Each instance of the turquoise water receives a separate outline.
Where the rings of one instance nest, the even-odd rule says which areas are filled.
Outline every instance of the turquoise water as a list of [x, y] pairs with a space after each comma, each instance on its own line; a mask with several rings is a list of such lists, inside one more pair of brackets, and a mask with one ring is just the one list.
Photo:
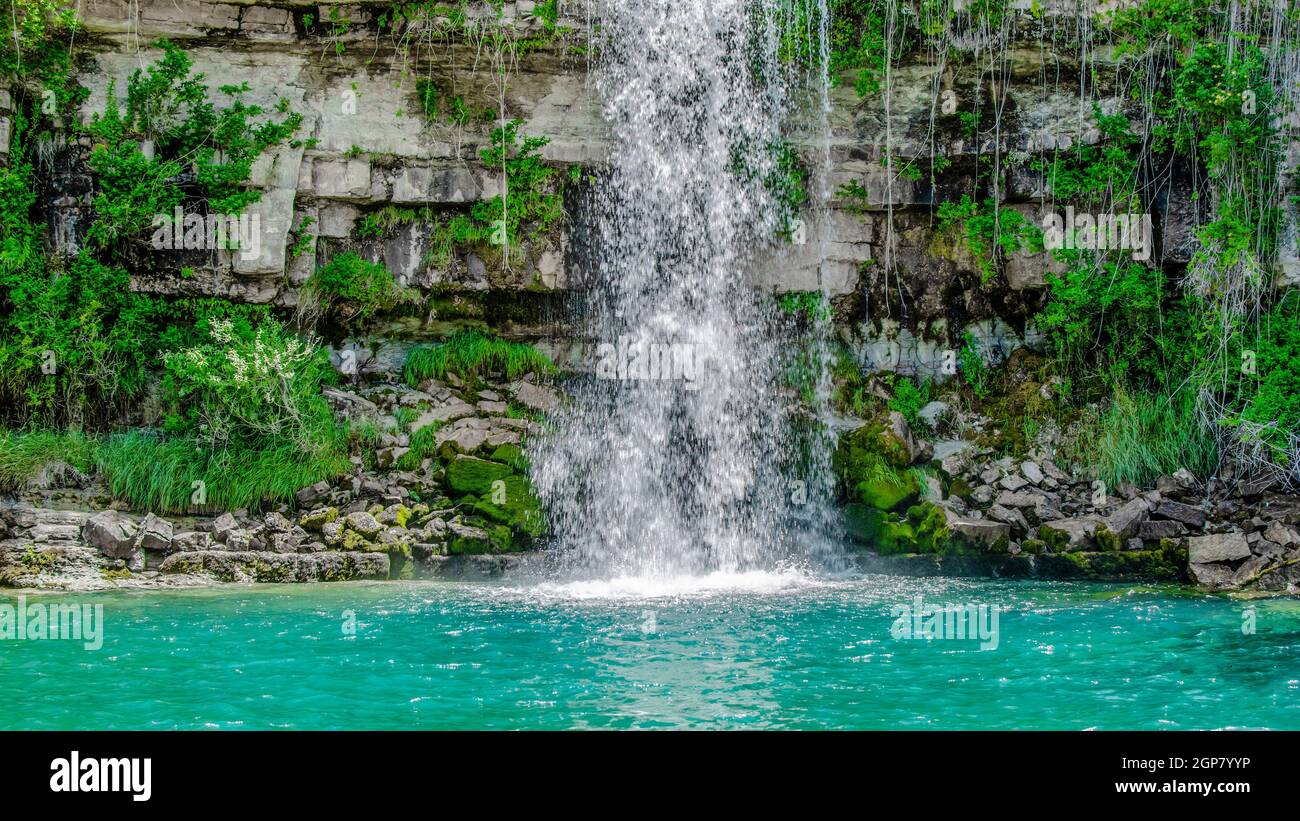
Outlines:
[[[1047, 729], [1300, 728], [1300, 604], [1292, 600], [1245, 602], [1158, 590], [1097, 585], [871, 577], [822, 582], [794, 576], [758, 575], [648, 588], [638, 584], [394, 583], [237, 587], [185, 592], [104, 593], [72, 597], [28, 596], [28, 601], [104, 604], [104, 647], [92, 652], [71, 641], [0, 641], [0, 729], [291, 728], [766, 728]], [[966, 640], [910, 640], [891, 637], [897, 605], [912, 605], [919, 593], [926, 602], [998, 605], [997, 648]], [[1243, 634], [1246, 609], [1253, 608], [1255, 633]]]

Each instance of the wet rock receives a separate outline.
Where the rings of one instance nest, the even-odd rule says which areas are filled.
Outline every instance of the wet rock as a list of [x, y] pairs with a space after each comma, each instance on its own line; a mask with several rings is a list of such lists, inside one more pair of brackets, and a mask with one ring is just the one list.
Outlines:
[[194, 551], [174, 553], [163, 562], [159, 569], [163, 573], [207, 574], [225, 582], [294, 582], [339, 581], [358, 579], [388, 579], [390, 563], [387, 554], [374, 552], [257, 553], [248, 552]]
[[524, 381], [515, 384], [515, 401], [529, 409], [545, 413], [550, 412], [557, 408], [561, 401], [558, 393], [549, 388]]

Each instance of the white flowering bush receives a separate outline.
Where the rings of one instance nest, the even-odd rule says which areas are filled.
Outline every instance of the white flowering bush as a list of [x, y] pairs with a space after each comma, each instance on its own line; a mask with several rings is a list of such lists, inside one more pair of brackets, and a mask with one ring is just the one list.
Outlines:
[[327, 354], [312, 343], [301, 340], [273, 320], [264, 320], [255, 326], [215, 317], [207, 325], [207, 341], [166, 355], [166, 369], [162, 392], [168, 408], [166, 427], [174, 432], [191, 434], [210, 446], [246, 445], [259, 440], [273, 440], [278, 444], [293, 443], [306, 452], [316, 452], [330, 443], [335, 427], [327, 404], [320, 392], [321, 383], [331, 377]]

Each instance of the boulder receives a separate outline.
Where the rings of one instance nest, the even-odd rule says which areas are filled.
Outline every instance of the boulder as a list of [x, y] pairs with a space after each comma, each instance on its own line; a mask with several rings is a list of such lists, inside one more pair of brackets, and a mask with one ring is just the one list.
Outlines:
[[1021, 475], [1032, 484], [1039, 485], [1044, 481], [1044, 473], [1037, 463], [1031, 461], [1021, 462], [1020, 469]]
[[951, 533], [979, 546], [987, 548], [994, 548], [1006, 544], [1010, 537], [1010, 524], [988, 520], [978, 520], [949, 516], [947, 526]]
[[1084, 517], [1085, 518], [1062, 519], [1045, 522], [1039, 527], [1039, 538], [1055, 550], [1074, 551], [1092, 546], [1095, 533], [1100, 522], [1096, 518]]
[[164, 551], [170, 549], [173, 538], [173, 525], [168, 521], [149, 513], [141, 524], [138, 538], [140, 547], [149, 550]]
[[1139, 497], [1127, 502], [1108, 516], [1105, 521], [1108, 530], [1120, 539], [1126, 540], [1138, 534], [1140, 527], [1146, 520], [1149, 514], [1149, 508], [1145, 500]]
[[1138, 536], [1144, 540], [1157, 541], [1164, 539], [1176, 539], [1187, 535], [1188, 531], [1186, 526], [1181, 522], [1170, 520], [1148, 520], [1139, 525]]
[[515, 400], [520, 404], [530, 409], [546, 413], [552, 411], [558, 407], [561, 401], [558, 393], [552, 389], [525, 381], [518, 383], [515, 387]]
[[91, 517], [82, 528], [82, 537], [85, 542], [97, 548], [107, 557], [118, 559], [130, 559], [136, 552], [136, 540], [139, 529], [137, 524], [117, 511], [108, 510]]
[[356, 511], [349, 514], [345, 517], [347, 528], [359, 534], [367, 540], [373, 540], [382, 531], [383, 527], [370, 512]]
[[1195, 529], [1199, 529], [1204, 526], [1206, 518], [1205, 513], [1196, 507], [1166, 499], [1159, 504], [1152, 513], [1155, 518], [1166, 519], [1180, 522]]
[[325, 481], [321, 481], [303, 488], [297, 491], [295, 496], [296, 501], [301, 505], [310, 505], [320, 500], [325, 498], [329, 495], [331, 488], [329, 483]]
[[228, 541], [229, 534], [238, 529], [239, 525], [232, 513], [226, 512], [217, 517], [212, 523], [211, 528], [212, 537], [218, 542], [225, 543]]
[[1241, 533], [1229, 533], [1190, 537], [1188, 541], [1188, 559], [1191, 564], [1201, 564], [1236, 561], [1251, 556], [1251, 551], [1246, 536]]

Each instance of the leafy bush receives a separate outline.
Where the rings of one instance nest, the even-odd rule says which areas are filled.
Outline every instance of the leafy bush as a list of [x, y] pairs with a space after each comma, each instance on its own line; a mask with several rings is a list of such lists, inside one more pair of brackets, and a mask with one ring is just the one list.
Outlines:
[[991, 197], [978, 204], [967, 194], [958, 202], [945, 202], [940, 204], [936, 213], [938, 231], [961, 238], [975, 259], [980, 271], [982, 283], [988, 284], [996, 277], [998, 263], [1010, 254], [1021, 250], [1036, 254], [1043, 250], [1042, 231], [1017, 211], [1007, 208], [999, 208]]
[[440, 345], [416, 347], [409, 352], [403, 373], [407, 382], [413, 388], [428, 379], [444, 379], [449, 372], [466, 377], [484, 374], [500, 374], [509, 379], [515, 379], [527, 373], [548, 374], [555, 372], [555, 365], [546, 355], [529, 345], [501, 340], [474, 330], [458, 332]]
[[256, 329], [237, 325], [229, 319], [215, 319], [208, 326], [209, 339], [192, 347], [166, 355], [163, 396], [170, 410], [166, 427], [171, 431], [194, 436], [198, 442], [217, 451], [234, 445], [253, 446], [269, 441], [290, 446], [307, 455], [325, 452], [336, 444], [335, 426], [329, 406], [320, 393], [322, 383], [334, 379], [326, 352], [299, 340], [274, 321], [261, 322]]
[[325, 265], [319, 268], [305, 285], [317, 295], [324, 310], [337, 316], [342, 320], [361, 322], [379, 312], [389, 310], [409, 298], [408, 290], [398, 285], [392, 275], [384, 265], [363, 259], [354, 252], [345, 252], [334, 257]]
[[98, 444], [96, 439], [75, 431], [63, 433], [47, 431], [13, 432], [0, 430], [0, 490], [14, 491], [33, 478], [46, 463], [53, 461], [62, 461], [83, 472], [93, 471]]
[[[1144, 391], [1160, 390], [1194, 372], [1200, 347], [1196, 329], [1204, 324], [1191, 300], [1181, 297], [1166, 283], [1163, 271], [1130, 261], [1096, 263], [1090, 255], [1074, 254], [1068, 270], [1059, 277], [1048, 273], [1050, 299], [1036, 318], [1063, 374], [1081, 381], [1081, 386], [1108, 393], [1113, 386], [1129, 385]], [[1087, 383], [1100, 379], [1100, 385]]]

